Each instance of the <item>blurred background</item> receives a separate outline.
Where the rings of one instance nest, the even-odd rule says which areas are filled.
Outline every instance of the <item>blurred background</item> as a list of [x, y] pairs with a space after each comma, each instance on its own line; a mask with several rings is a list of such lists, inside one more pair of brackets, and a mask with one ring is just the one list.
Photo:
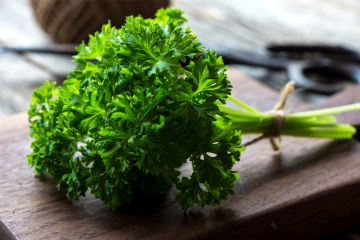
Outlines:
[[[62, 82], [76, 64], [70, 61], [72, 55], [65, 54], [17, 52], [12, 51], [11, 47], [56, 49], [62, 53], [73, 49], [76, 44], [98, 29], [111, 18], [113, 24], [120, 28], [127, 16], [140, 14], [145, 17], [153, 17], [158, 8], [169, 6], [182, 9], [188, 19], [187, 26], [197, 33], [199, 41], [205, 46], [218, 52], [231, 53], [237, 52], [260, 57], [266, 56], [266, 47], [275, 44], [286, 44], [292, 46], [340, 46], [353, 50], [352, 54], [354, 62], [346, 61], [357, 64], [360, 48], [360, 1], [356, 0], [251, 0], [120, 0], [116, 1], [98, 0], [0, 0], [0, 117], [20, 112], [27, 111], [33, 90], [39, 86], [46, 80]], [[276, 71], [257, 66], [236, 65], [232, 65], [250, 76], [278, 90], [289, 80], [286, 71]], [[316, 91], [308, 91], [303, 87], [299, 87], [294, 95], [298, 100], [306, 102], [321, 102], [332, 94]], [[328, 239], [360, 239], [360, 229], [354, 229], [333, 236]], [[284, 54], [281, 59], [285, 61], [298, 60], [304, 56]], [[345, 77], [334, 74], [340, 79]], [[354, 74], [358, 74], [356, 66]]]
[[[254, 0], [250, 1], [242, 0], [123, 0], [116, 1], [110, 0], [53, 0], [0, 0], [0, 47], [0, 73], [0, 117], [27, 110], [33, 90], [41, 84], [46, 79], [60, 83], [65, 79], [69, 71], [75, 67], [75, 63], [71, 62], [71, 55], [61, 54], [15, 53], [3, 47], [38, 48], [44, 48], [61, 47], [60, 51], [73, 50], [74, 46], [83, 39], [100, 28], [110, 18], [113, 25], [120, 27], [127, 16], [131, 14], [152, 17], [158, 8], [169, 6], [182, 9], [189, 21], [185, 26], [190, 26], [204, 46], [224, 54], [236, 52], [244, 53], [248, 56], [256, 56], [263, 57], [266, 46], [273, 44], [282, 44], [314, 46], [341, 46], [353, 50], [356, 60], [360, 59], [356, 51], [360, 51], [360, 2], [355, 0], [335, 0], [331, 1], [319, 0]], [[235, 65], [235, 67], [254, 78], [278, 90], [289, 80], [286, 71], [274, 71], [264, 67], [241, 65]], [[307, 91], [306, 87], [299, 86], [293, 97], [305, 102], [322, 102], [330, 93]], [[285, 60], [291, 60], [298, 57], [290, 54]]]

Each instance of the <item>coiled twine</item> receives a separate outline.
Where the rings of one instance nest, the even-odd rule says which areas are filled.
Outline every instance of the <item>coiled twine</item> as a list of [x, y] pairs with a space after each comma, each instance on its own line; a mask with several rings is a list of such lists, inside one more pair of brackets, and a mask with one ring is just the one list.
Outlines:
[[161, 8], [166, 8], [169, 4], [169, 0], [31, 0], [31, 4], [37, 21], [45, 32], [49, 34], [55, 41], [63, 43], [79, 43], [83, 40], [88, 40], [88, 35], [101, 30], [102, 25], [107, 23], [110, 19], [112, 26], [119, 28], [124, 24], [126, 16], [133, 15], [135, 16], [140, 15], [145, 18], [153, 18], [157, 10]]

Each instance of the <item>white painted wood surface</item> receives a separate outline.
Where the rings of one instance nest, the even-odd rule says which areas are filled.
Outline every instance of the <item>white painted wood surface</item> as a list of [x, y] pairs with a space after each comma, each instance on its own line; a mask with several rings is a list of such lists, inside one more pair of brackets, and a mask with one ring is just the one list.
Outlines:
[[355, 49], [360, 50], [360, 10], [360, 1], [354, 0], [251, 0], [173, 0], [173, 6], [183, 9], [189, 19], [189, 25], [198, 35], [201, 41], [205, 42], [209, 41], [213, 41], [222, 46], [251, 51], [257, 50], [269, 42], [286, 43], [296, 43], [300, 42], [311, 43], [338, 44], [344, 45]]
[[[182, 9], [190, 21], [186, 24], [198, 35], [200, 41], [207, 47], [217, 50], [238, 50], [250, 52], [260, 52], [265, 45], [272, 42], [281, 43], [317, 43], [343, 45], [360, 51], [360, 2], [356, 0], [264, 0], [172, 0], [171, 6]], [[0, 116], [5, 116], [14, 113], [27, 110], [32, 90], [47, 79], [52, 81], [64, 79], [66, 75], [76, 64], [69, 62], [69, 57], [49, 55], [31, 54], [22, 55], [6, 53], [0, 55]], [[35, 22], [28, 0], [0, 0], [0, 43], [9, 45], [24, 46], [40, 46], [54, 44], [41, 30]], [[270, 78], [280, 79], [279, 83], [272, 87], [280, 88], [286, 80], [284, 75], [278, 75], [272, 76], [267, 70], [241, 67], [242, 70], [256, 78], [268, 82]], [[20, 81], [23, 87], [18, 86]]]

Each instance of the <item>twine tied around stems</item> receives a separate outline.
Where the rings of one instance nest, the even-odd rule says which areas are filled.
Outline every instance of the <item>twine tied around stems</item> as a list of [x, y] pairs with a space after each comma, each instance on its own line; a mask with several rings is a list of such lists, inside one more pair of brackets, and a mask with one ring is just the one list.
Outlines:
[[279, 137], [281, 143], [281, 138], [280, 136], [282, 127], [284, 123], [285, 119], [284, 113], [283, 109], [286, 103], [287, 98], [294, 90], [294, 83], [293, 81], [289, 81], [281, 92], [280, 98], [279, 102], [275, 105], [273, 109], [267, 112], [265, 112], [273, 117], [274, 124], [272, 128], [268, 133], [264, 134], [259, 137], [252, 140], [242, 145], [244, 146], [248, 146], [264, 138], [268, 138], [269, 140], [273, 150], [275, 151], [279, 150], [279, 144], [276, 144], [275, 139]]

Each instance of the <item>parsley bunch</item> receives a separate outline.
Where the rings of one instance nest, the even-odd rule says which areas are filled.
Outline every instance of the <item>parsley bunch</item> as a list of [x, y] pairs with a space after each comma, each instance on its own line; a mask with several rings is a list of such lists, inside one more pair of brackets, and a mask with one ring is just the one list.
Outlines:
[[[125, 203], [130, 203], [138, 190], [147, 194], [164, 194], [175, 185], [180, 191], [175, 200], [186, 210], [196, 204], [202, 207], [206, 205], [218, 206], [229, 194], [234, 194], [233, 187], [238, 175], [232, 168], [235, 162], [240, 160], [241, 144], [240, 131], [223, 129], [230, 122], [225, 113], [219, 111], [219, 105], [224, 104], [232, 88], [225, 73], [227, 69], [224, 65], [221, 57], [217, 57], [214, 51], [208, 51], [204, 57], [198, 57], [205, 49], [196, 39], [196, 35], [188, 28], [182, 28], [180, 24], [186, 21], [180, 10], [168, 9], [158, 10], [155, 19], [145, 19], [131, 16], [126, 19], [126, 23], [120, 30], [105, 24], [100, 33], [91, 34], [88, 45], [82, 44], [77, 48], [78, 54], [73, 59], [79, 64], [69, 75], [61, 87], [55, 87], [55, 83], [46, 82], [34, 92], [29, 111], [30, 135], [35, 139], [31, 144], [33, 151], [28, 157], [28, 163], [35, 168], [37, 173], [50, 173], [58, 188], [66, 192], [68, 198], [74, 200], [85, 194], [89, 188], [96, 198], [100, 198], [108, 207], [114, 209]], [[177, 169], [189, 160], [194, 170], [191, 176], [179, 178], [180, 173]]]

